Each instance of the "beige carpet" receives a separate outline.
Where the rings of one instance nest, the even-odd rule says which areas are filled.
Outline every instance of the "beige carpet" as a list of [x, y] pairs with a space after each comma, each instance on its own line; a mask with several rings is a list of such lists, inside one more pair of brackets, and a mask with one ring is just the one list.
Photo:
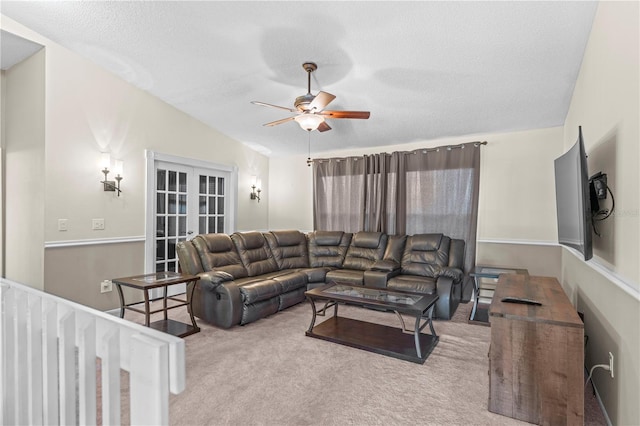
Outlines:
[[[453, 321], [435, 321], [435, 328], [441, 339], [424, 366], [308, 337], [304, 335], [311, 317], [311, 308], [304, 303], [246, 326], [223, 330], [199, 322], [202, 332], [186, 337], [187, 385], [183, 394], [170, 396], [170, 419], [172, 425], [379, 425], [416, 425], [516, 425], [525, 423], [487, 411], [488, 382], [488, 357], [490, 328], [465, 323], [471, 305], [461, 305]], [[398, 325], [396, 315], [352, 307], [340, 306], [340, 315], [394, 326]], [[172, 318], [187, 321], [188, 317], [182, 308], [171, 311]], [[138, 320], [135, 313], [127, 312], [127, 319]], [[585, 424], [603, 424], [589, 421], [585, 418]]]

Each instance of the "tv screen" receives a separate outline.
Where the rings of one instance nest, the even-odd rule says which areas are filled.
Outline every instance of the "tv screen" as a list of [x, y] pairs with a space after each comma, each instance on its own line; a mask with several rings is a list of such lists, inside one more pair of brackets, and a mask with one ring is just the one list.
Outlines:
[[587, 158], [584, 146], [581, 127], [579, 127], [578, 140], [567, 152], [554, 161], [555, 174], [558, 240], [560, 244], [574, 248], [583, 254], [585, 260], [589, 260], [592, 256], [592, 223], [590, 193], [587, 164]]

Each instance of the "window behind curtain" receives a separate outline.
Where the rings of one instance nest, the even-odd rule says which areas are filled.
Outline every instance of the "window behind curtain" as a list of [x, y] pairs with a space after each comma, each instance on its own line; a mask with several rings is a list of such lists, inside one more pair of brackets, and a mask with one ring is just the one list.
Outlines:
[[465, 269], [468, 273], [475, 265], [475, 255], [480, 159], [480, 143], [473, 142], [456, 146], [403, 152], [385, 153], [368, 156], [314, 161], [314, 230], [341, 230], [347, 232], [370, 231], [381, 231], [391, 235], [402, 234], [441, 233], [455, 239], [463, 239], [465, 243]]

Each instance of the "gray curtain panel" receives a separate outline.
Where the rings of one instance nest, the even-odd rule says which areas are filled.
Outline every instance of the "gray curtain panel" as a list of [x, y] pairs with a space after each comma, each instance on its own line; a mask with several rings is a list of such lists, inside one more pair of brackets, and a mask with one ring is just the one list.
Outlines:
[[474, 267], [475, 260], [480, 162], [480, 142], [472, 142], [466, 144], [402, 152], [384, 153], [357, 157], [322, 159], [314, 160], [314, 230], [341, 230], [346, 232], [379, 231], [390, 235], [399, 234], [442, 233], [453, 238], [462, 239], [466, 242], [465, 269], [467, 273]]

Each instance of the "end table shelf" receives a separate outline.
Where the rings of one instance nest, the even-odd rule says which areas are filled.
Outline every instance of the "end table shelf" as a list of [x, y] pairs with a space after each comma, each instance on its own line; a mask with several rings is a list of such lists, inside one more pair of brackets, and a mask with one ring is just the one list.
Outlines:
[[[180, 337], [184, 337], [199, 332], [200, 328], [196, 324], [191, 305], [192, 297], [196, 282], [199, 278], [194, 275], [190, 275], [173, 272], [160, 272], [155, 273], [112, 279], [117, 289], [120, 301], [120, 317], [124, 319], [124, 313], [126, 309], [145, 315], [145, 326]], [[187, 306], [191, 321], [191, 325], [168, 318], [168, 310]], [[144, 295], [144, 301], [126, 304], [121, 286], [142, 290]], [[151, 310], [149, 295], [149, 290], [163, 287], [162, 308]], [[186, 300], [171, 296], [166, 296], [169, 285], [187, 283]], [[150, 322], [151, 314], [163, 312], [165, 317], [161, 320]], [[192, 282], [194, 283], [189, 292], [187, 284]], [[178, 303], [167, 306], [169, 300]], [[144, 304], [144, 310], [134, 307]]]

